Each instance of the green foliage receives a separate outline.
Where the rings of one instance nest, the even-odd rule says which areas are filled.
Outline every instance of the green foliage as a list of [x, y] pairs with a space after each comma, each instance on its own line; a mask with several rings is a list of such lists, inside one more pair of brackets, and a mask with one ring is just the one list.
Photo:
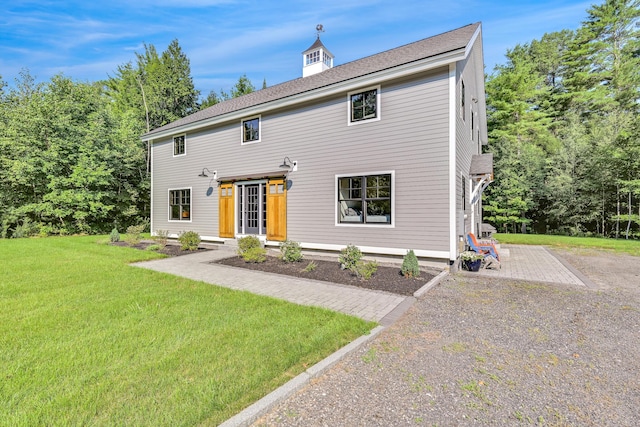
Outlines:
[[262, 263], [266, 261], [266, 254], [267, 252], [265, 248], [259, 247], [251, 247], [243, 252], [241, 256], [245, 262], [250, 263]]
[[476, 253], [478, 252], [472, 251], [465, 251], [460, 253], [460, 259], [464, 261], [472, 261], [481, 260], [485, 257], [481, 254]]
[[420, 274], [420, 269], [417, 258], [413, 250], [409, 250], [403, 258], [401, 269], [401, 274], [406, 277], [418, 277]]
[[341, 265], [341, 268], [346, 269], [353, 271], [356, 269], [358, 262], [362, 259], [363, 255], [359, 248], [357, 246], [349, 244], [348, 246], [342, 249], [338, 259]]
[[163, 248], [161, 245], [157, 244], [153, 244], [146, 247], [145, 250], [150, 251], [158, 251], [162, 249]]
[[378, 263], [375, 261], [366, 262], [360, 261], [350, 270], [358, 277], [363, 280], [369, 280], [378, 269]]
[[305, 272], [310, 272], [316, 270], [317, 266], [317, 263], [314, 261], [312, 259], [302, 271]]
[[183, 250], [196, 251], [201, 241], [201, 237], [197, 232], [193, 231], [187, 231], [179, 234], [178, 240], [181, 245], [181, 249]]
[[[238, 80], [231, 90], [230, 94], [222, 90], [221, 89], [219, 94], [214, 91], [215, 90], [210, 91], [206, 98], [200, 102], [200, 107], [202, 109], [207, 108], [220, 102], [224, 101], [254, 92], [255, 88], [251, 81], [247, 77], [244, 73]], [[266, 88], [266, 79], [263, 82], [263, 88]]]
[[160, 230], [156, 230], [155, 235], [151, 238], [158, 244], [163, 248], [167, 245], [169, 237], [169, 232], [168, 230], [164, 230], [158, 229]]
[[145, 229], [146, 226], [143, 224], [139, 225], [132, 225], [127, 228], [126, 233], [124, 240], [126, 243], [132, 246], [138, 244], [142, 239], [142, 233]]
[[262, 244], [257, 236], [250, 235], [237, 239], [238, 249], [238, 255], [243, 257], [244, 253], [254, 248], [261, 248]]
[[299, 243], [294, 241], [286, 240], [280, 244], [281, 260], [287, 263], [298, 262], [302, 261], [303, 257], [302, 250]]
[[120, 234], [117, 229], [117, 228], [114, 227], [111, 232], [109, 236], [109, 238], [110, 242], [115, 243], [120, 241]]

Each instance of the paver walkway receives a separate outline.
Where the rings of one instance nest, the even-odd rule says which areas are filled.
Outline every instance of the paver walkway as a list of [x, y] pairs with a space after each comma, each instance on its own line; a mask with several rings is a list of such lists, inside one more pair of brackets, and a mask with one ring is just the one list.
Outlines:
[[177, 275], [233, 289], [247, 291], [257, 294], [269, 296], [304, 305], [318, 306], [356, 316], [366, 320], [379, 322], [405, 301], [412, 298], [388, 293], [329, 283], [237, 268], [211, 263], [213, 261], [233, 255], [229, 250], [220, 249], [193, 254], [138, 263], [133, 265], [140, 267]]
[[501, 258], [503, 251], [505, 255], [502, 261], [502, 267], [500, 270], [490, 269], [482, 269], [476, 274], [481, 275], [502, 278], [519, 279], [543, 282], [570, 284], [585, 286], [583, 279], [579, 277], [560, 261], [558, 257], [542, 246], [522, 245], [501, 245], [505, 250], [500, 250]]

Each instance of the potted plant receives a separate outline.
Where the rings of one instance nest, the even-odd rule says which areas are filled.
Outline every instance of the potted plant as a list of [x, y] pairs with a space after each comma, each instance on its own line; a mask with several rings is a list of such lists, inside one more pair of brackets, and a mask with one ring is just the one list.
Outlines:
[[465, 251], [460, 254], [460, 260], [461, 258], [463, 268], [468, 271], [475, 271], [475, 272], [479, 271], [484, 255], [478, 253], [473, 251]]

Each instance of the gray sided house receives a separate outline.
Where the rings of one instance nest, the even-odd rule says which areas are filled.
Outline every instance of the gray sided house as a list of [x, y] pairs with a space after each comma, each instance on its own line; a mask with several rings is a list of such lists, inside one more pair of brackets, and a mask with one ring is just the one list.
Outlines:
[[303, 77], [218, 104], [145, 134], [142, 139], [150, 142], [152, 157], [152, 231], [167, 230], [173, 235], [190, 230], [198, 232], [204, 240], [222, 242], [248, 235], [257, 235], [269, 245], [288, 239], [299, 242], [304, 248], [337, 251], [351, 243], [372, 254], [404, 255], [411, 248], [418, 256], [453, 263], [461, 252], [465, 233], [479, 230], [481, 219], [481, 192], [492, 179], [492, 158], [480, 152], [487, 139], [481, 24], [477, 23], [338, 66], [333, 65], [334, 57], [318, 38], [303, 54]]

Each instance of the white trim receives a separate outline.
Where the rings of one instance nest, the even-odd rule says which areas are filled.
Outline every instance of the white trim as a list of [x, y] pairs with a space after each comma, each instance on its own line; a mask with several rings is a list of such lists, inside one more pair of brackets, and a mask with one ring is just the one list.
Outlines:
[[[248, 145], [261, 142], [262, 134], [262, 123], [261, 114], [243, 118], [240, 121], [241, 137], [240, 139], [241, 145]], [[257, 140], [244, 141], [244, 122], [253, 120], [258, 118], [258, 136], [259, 136]]]
[[[410, 248], [393, 248], [369, 246], [364, 246], [356, 245], [362, 252], [369, 253], [389, 255], [397, 255], [404, 256]], [[300, 242], [300, 246], [304, 249], [311, 249], [331, 251], [339, 251], [348, 245], [327, 244], [319, 243]], [[429, 258], [444, 259], [449, 259], [449, 253], [445, 251], [421, 250], [412, 249], [416, 255], [416, 256]], [[281, 242], [267, 241], [268, 244], [282, 243]]]
[[347, 80], [305, 92], [285, 97], [251, 107], [180, 126], [150, 135], [145, 139], [144, 135], [141, 140], [155, 140], [165, 138], [178, 132], [189, 132], [214, 125], [247, 117], [258, 114], [264, 114], [270, 111], [325, 97], [344, 93], [346, 91], [353, 91], [365, 85], [379, 84], [386, 81], [416, 74], [441, 67], [447, 66], [466, 57], [465, 47], [444, 54], [405, 64], [399, 66]]
[[479, 36], [481, 32], [482, 25], [480, 24], [477, 29], [472, 36], [465, 48], [465, 52], [464, 59], [466, 59], [471, 51], [471, 49], [474, 44], [476, 40]]
[[449, 160], [449, 218], [449, 251], [450, 261], [454, 261], [457, 257], [457, 236], [456, 230], [457, 214], [456, 203], [457, 199], [456, 194], [457, 183], [456, 162], [456, 104], [457, 93], [456, 88], [456, 63], [449, 64]]
[[[167, 221], [171, 223], [191, 223], [193, 219], [193, 191], [192, 187], [177, 187], [173, 188], [167, 188], [167, 204], [168, 210], [167, 215], [168, 213]], [[190, 212], [189, 220], [175, 220], [171, 219], [170, 191], [187, 190], [187, 188], [190, 192]]]
[[152, 141], [149, 141], [148, 154], [150, 157], [149, 161], [150, 175], [150, 230], [153, 236], [154, 226], [154, 172], [153, 161], [154, 157], [153, 152], [153, 145]]
[[[361, 172], [337, 174], [334, 177], [334, 214], [335, 226], [339, 227], [370, 228], [378, 229], [379, 228], [395, 228], [395, 170], [389, 170], [385, 171]], [[338, 188], [338, 180], [342, 177], [367, 176], [376, 175], [383, 175], [386, 174], [391, 174], [391, 224], [382, 224], [378, 225], [374, 223], [339, 223]]]
[[[181, 157], [186, 156], [187, 152], [187, 142], [186, 133], [183, 133], [179, 134], [174, 134], [172, 137], [172, 149], [173, 157]], [[175, 138], [182, 137], [180, 136], [184, 137], [184, 153], [180, 154], [175, 154]]]
[[[381, 120], [381, 88], [379, 83], [378, 85], [366, 87], [358, 90], [351, 91], [347, 93], [347, 125], [350, 126], [379, 121]], [[352, 109], [351, 96], [353, 95], [369, 91], [372, 90], [376, 90], [376, 117], [374, 118], [358, 120], [359, 121], [352, 121], [352, 114], [351, 107]]]

